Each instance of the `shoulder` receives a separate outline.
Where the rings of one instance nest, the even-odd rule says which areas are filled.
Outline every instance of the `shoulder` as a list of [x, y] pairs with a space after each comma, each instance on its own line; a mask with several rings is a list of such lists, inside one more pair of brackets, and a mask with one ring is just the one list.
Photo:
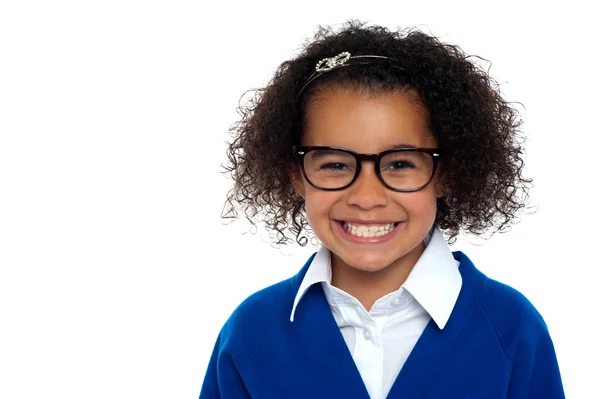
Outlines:
[[511, 370], [511, 377], [509, 397], [520, 396], [524, 392], [528, 392], [528, 398], [557, 398], [564, 399], [564, 392], [554, 346], [547, 326], [543, 318], [531, 302], [519, 291], [503, 283], [487, 278], [478, 297], [480, 307], [487, 317], [510, 364]]
[[496, 333], [506, 353], [510, 358], [514, 358], [524, 347], [528, 347], [532, 350], [537, 347], [540, 341], [549, 338], [548, 328], [542, 316], [534, 306], [522, 293], [506, 284], [487, 278], [478, 297], [478, 302]]
[[295, 276], [272, 285], [257, 292], [251, 295], [242, 302], [234, 311], [226, 323], [223, 329], [225, 333], [233, 334], [243, 331], [245, 335], [267, 328], [281, 313], [291, 311], [293, 300], [298, 288]]
[[458, 251], [453, 253], [454, 258], [459, 264], [459, 268], [462, 278], [461, 298], [470, 303], [474, 300], [489, 318], [499, 323], [508, 322], [520, 325], [538, 325], [545, 328], [545, 323], [536, 309], [532, 304], [522, 293], [508, 285], [502, 283], [488, 277], [477, 268], [474, 264], [463, 252]]
[[233, 312], [226, 322], [221, 330], [219, 338], [221, 350], [242, 358], [249, 357], [245, 360], [250, 361], [250, 356], [257, 351], [273, 330], [280, 330], [276, 326], [281, 327], [282, 323], [289, 322], [289, 315], [293, 306], [293, 302], [303, 276], [313, 257], [311, 257], [297, 275], [260, 290], [246, 298]]
[[473, 300], [495, 327], [502, 329], [508, 328], [513, 332], [517, 329], [525, 331], [540, 331], [547, 330], [544, 320], [532, 303], [522, 293], [510, 286], [490, 278], [477, 269], [471, 260], [463, 252], [453, 252], [454, 258], [460, 262], [459, 268], [463, 279], [461, 294], [469, 302]]
[[479, 302], [489, 316], [491, 318], [498, 323], [504, 323], [508, 322], [514, 326], [516, 326], [546, 329], [546, 325], [541, 315], [530, 301], [521, 292], [510, 286], [489, 278], [487, 278], [478, 297]]

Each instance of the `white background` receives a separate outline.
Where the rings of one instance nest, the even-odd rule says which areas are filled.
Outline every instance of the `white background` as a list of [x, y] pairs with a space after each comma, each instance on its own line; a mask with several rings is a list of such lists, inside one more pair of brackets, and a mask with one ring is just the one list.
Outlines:
[[314, 248], [275, 250], [259, 235], [243, 234], [248, 224], [222, 225], [219, 217], [229, 182], [219, 174], [229, 126], [238, 119], [235, 109], [245, 90], [264, 85], [280, 62], [290, 58], [318, 24], [337, 24], [353, 17], [394, 28], [417, 26], [492, 62], [491, 73], [501, 84], [507, 100], [523, 102], [527, 143], [527, 175], [535, 178], [533, 201], [540, 209], [507, 234], [497, 235], [483, 244], [460, 241], [452, 249], [465, 251], [482, 271], [522, 291], [545, 317], [554, 339], [568, 398], [597, 398], [599, 373], [597, 256], [598, 126], [598, 30], [592, 9], [582, 1], [552, 2], [368, 1], [226, 2], [204, 5], [199, 1], [11, 1], [0, 4], [0, 398], [197, 398], [217, 332], [236, 305], [254, 291], [296, 273]]

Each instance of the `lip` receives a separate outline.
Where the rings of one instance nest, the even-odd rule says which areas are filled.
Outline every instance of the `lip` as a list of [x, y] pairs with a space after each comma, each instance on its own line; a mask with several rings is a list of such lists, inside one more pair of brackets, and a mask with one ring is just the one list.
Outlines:
[[343, 221], [352, 223], [357, 224], [365, 225], [384, 224], [395, 223], [399, 223], [399, 221], [397, 220], [374, 220], [354, 219], [340, 219], [334, 221], [339, 222]]
[[405, 222], [377, 221], [367, 221], [363, 220], [359, 221], [350, 219], [343, 219], [347, 222], [367, 225], [370, 224], [375, 224], [398, 223], [392, 231], [387, 234], [383, 236], [375, 237], [358, 237], [351, 234], [345, 231], [342, 226], [342, 221], [338, 220], [334, 220], [335, 225], [339, 235], [345, 240], [353, 243], [364, 244], [377, 244], [384, 243], [391, 240], [398, 234], [400, 230], [404, 228]]

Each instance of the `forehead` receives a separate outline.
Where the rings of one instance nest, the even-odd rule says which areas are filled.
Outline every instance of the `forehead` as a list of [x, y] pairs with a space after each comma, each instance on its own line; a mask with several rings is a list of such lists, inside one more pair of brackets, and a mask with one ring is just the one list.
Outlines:
[[427, 110], [422, 104], [417, 93], [413, 91], [398, 91], [372, 94], [344, 88], [329, 88], [309, 100], [306, 106], [302, 144], [313, 146], [334, 146], [347, 148], [358, 152], [373, 153], [403, 145], [418, 147], [431, 147], [437, 144], [428, 127]]

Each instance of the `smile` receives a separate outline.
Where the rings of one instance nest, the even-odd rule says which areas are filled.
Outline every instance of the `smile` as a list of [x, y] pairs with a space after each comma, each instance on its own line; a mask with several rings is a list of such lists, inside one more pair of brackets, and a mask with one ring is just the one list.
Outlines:
[[361, 224], [341, 221], [341, 226], [344, 231], [349, 234], [356, 237], [372, 238], [385, 236], [391, 233], [395, 228], [398, 224], [398, 222], [393, 222], [382, 224]]

